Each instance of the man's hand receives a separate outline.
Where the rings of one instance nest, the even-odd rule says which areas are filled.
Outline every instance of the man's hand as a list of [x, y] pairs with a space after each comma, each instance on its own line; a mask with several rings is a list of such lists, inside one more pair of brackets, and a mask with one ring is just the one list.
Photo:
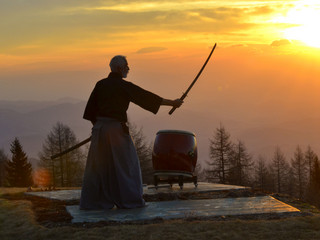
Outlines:
[[182, 105], [184, 101], [180, 99], [175, 99], [173, 102], [172, 106], [176, 108], [178, 108]]
[[167, 99], [163, 99], [161, 105], [165, 105], [170, 106], [177, 108], [178, 108], [182, 105], [183, 101], [184, 100], [178, 99], [173, 100]]

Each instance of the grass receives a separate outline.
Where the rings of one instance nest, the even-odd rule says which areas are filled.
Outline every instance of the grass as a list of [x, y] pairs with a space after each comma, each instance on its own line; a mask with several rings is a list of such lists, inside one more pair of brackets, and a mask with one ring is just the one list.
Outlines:
[[15, 194], [24, 192], [28, 189], [26, 188], [10, 188], [0, 187], [0, 197], [2, 197], [4, 195], [11, 194]]
[[313, 216], [301, 217], [293, 217], [281, 219], [267, 220], [245, 220], [235, 219], [231, 220], [191, 221], [183, 220], [165, 221], [156, 223], [144, 224], [117, 224], [110, 225], [106, 224], [98, 227], [87, 228], [85, 224], [81, 225], [75, 225], [50, 228], [47, 228], [37, 222], [33, 211], [31, 202], [26, 200], [10, 200], [3, 198], [4, 193], [9, 194], [19, 194], [27, 189], [0, 189], [0, 240], [33, 239], [44, 239], [48, 240], [53, 239], [118, 239], [125, 240], [140, 239], [138, 240], [150, 239], [154, 240], [161, 239], [181, 239], [185, 240], [204, 239], [244, 239], [248, 240], [255, 239], [320, 239], [320, 216], [317, 214]]

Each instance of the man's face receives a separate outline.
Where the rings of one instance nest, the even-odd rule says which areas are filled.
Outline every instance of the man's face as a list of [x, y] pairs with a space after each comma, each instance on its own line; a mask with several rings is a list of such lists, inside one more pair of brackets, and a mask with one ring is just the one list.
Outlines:
[[126, 78], [130, 68], [129, 67], [127, 61], [125, 64], [121, 69], [121, 74], [123, 78]]

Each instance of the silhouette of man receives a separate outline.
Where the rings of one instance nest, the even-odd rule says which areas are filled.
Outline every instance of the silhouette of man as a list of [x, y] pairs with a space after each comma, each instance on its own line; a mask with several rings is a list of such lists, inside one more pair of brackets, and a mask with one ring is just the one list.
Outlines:
[[145, 206], [145, 202], [142, 196], [143, 192], [141, 172], [139, 160], [127, 126], [127, 111], [130, 101], [136, 104], [144, 109], [156, 114], [162, 104], [179, 108], [183, 102], [181, 99], [172, 100], [162, 98], [155, 94], [145, 90], [134, 84], [123, 79], [126, 78], [129, 71], [128, 63], [125, 56], [117, 55], [111, 59], [110, 64], [111, 71], [108, 77], [97, 82], [90, 96], [85, 109], [83, 118], [92, 122], [93, 126], [92, 131], [91, 143], [87, 159], [82, 188], [80, 203], [80, 209], [111, 209], [115, 205], [119, 208], [135, 208]]

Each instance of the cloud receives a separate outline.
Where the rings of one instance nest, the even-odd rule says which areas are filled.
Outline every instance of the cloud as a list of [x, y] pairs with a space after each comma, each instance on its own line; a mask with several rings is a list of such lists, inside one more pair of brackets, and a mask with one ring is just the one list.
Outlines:
[[287, 39], [279, 39], [281, 40], [276, 40], [271, 43], [271, 46], [276, 47], [282, 46], [284, 45], [288, 45], [292, 43]]
[[275, 11], [274, 9], [268, 6], [260, 6], [262, 7], [258, 7], [254, 8], [252, 14], [254, 15], [258, 15], [271, 14]]
[[145, 47], [147, 48], [142, 48], [137, 51], [136, 53], [141, 54], [156, 52], [167, 50], [167, 48], [161, 47]]
[[[273, 35], [274, 24], [270, 19], [273, 13], [281, 12], [286, 8], [279, 5], [281, 1], [271, 1], [237, 0], [225, 1], [177, 0], [173, 1], [139, 0], [132, 1], [126, 0], [94, 0], [90, 1], [84, 0], [58, 0], [4, 1], [0, 1], [0, 13], [5, 21], [0, 22], [0, 53], [5, 54], [12, 54], [25, 55], [30, 53], [47, 55], [60, 49], [66, 49], [71, 52], [90, 51], [100, 48], [106, 49], [106, 47], [113, 48], [129, 42], [135, 42], [131, 47], [133, 52], [143, 46], [154, 45], [150, 40], [157, 39], [161, 42], [173, 42], [185, 40], [196, 41], [206, 41], [212, 38], [230, 43], [259, 42], [264, 35]], [[162, 51], [166, 49], [150, 48], [141, 48], [137, 53], [145, 53]], [[277, 23], [277, 28], [285, 28], [281, 23]], [[38, 46], [33, 48], [29, 46]]]

